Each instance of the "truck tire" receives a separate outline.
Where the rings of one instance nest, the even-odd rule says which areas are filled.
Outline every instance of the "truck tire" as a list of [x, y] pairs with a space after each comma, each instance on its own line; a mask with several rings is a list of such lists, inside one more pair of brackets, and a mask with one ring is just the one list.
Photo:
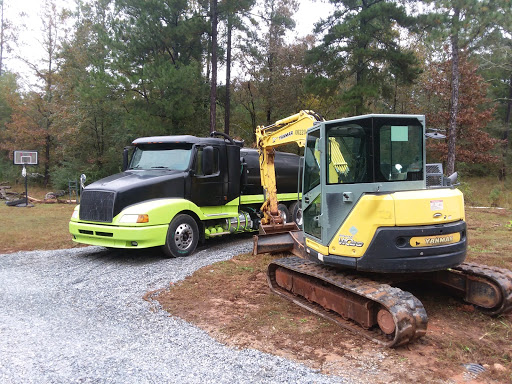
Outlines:
[[295, 222], [299, 227], [301, 227], [303, 223], [303, 218], [302, 213], [301, 202], [297, 201], [290, 205], [290, 210], [291, 220]]
[[291, 219], [290, 212], [287, 207], [283, 204], [278, 204], [278, 210], [280, 211], [280, 215], [285, 223], [291, 222]]
[[190, 216], [186, 214], [180, 214], [173, 218], [173, 219], [169, 225], [168, 234], [167, 232], [166, 242], [162, 249], [165, 255], [170, 258], [181, 257], [185, 257], [191, 255], [197, 247], [199, 236], [198, 226], [195, 220]]

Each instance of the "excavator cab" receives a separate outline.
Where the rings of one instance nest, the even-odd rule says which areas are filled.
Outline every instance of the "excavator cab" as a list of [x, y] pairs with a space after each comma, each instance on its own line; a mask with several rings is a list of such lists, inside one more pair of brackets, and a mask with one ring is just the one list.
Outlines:
[[[426, 189], [424, 175], [425, 154], [423, 150], [424, 124], [424, 116], [370, 115], [359, 117], [330, 121], [319, 124], [308, 131], [305, 152], [305, 166], [303, 192], [304, 231], [306, 236], [317, 243], [327, 246], [339, 228], [339, 224], [343, 222], [363, 195], [399, 191]], [[415, 172], [408, 171], [412, 165]], [[340, 167], [340, 157], [344, 160]]]
[[[332, 266], [375, 272], [422, 272], [448, 268], [460, 263], [465, 259], [466, 246], [464, 214], [462, 194], [455, 189], [446, 189], [437, 194], [427, 189], [425, 174], [425, 120], [423, 115], [366, 115], [357, 117], [322, 122], [308, 130], [306, 141], [302, 208], [305, 251], [307, 258]], [[432, 247], [419, 249], [412, 240], [416, 236], [423, 245], [426, 241], [443, 242], [444, 247]]]

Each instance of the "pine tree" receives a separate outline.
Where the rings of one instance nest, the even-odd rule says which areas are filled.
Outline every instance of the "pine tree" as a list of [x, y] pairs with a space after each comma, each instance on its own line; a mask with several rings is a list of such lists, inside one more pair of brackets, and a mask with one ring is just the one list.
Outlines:
[[419, 66], [413, 52], [400, 46], [400, 31], [412, 29], [415, 24], [415, 19], [407, 14], [405, 7], [396, 2], [387, 0], [331, 0], [338, 7], [329, 17], [318, 24], [315, 30], [317, 34], [325, 33], [320, 45], [311, 50], [308, 61], [312, 67], [313, 72], [308, 82], [314, 85], [311, 89], [316, 89], [317, 93], [327, 95], [340, 95], [343, 105], [340, 111], [342, 114], [359, 115], [370, 110], [375, 110], [375, 103], [381, 98], [390, 98], [395, 83], [411, 83], [419, 73]]
[[432, 38], [445, 41], [450, 48], [451, 75], [450, 86], [451, 91], [450, 110], [450, 118], [447, 132], [448, 142], [448, 152], [446, 166], [446, 172], [450, 175], [455, 169], [457, 133], [457, 121], [459, 117], [459, 109], [460, 87], [459, 58], [462, 52], [467, 51], [476, 46], [481, 36], [493, 25], [496, 7], [493, 1], [469, 0], [431, 0], [427, 2], [433, 5], [434, 9], [427, 17], [432, 33]]

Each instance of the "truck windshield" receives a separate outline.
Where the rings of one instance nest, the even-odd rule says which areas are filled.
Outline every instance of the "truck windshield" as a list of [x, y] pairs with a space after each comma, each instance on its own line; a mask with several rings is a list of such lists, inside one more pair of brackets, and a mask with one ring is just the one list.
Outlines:
[[189, 167], [192, 150], [191, 146], [183, 147], [184, 146], [176, 147], [147, 146], [143, 147], [137, 146], [132, 157], [129, 169], [165, 169], [181, 171], [187, 170]]

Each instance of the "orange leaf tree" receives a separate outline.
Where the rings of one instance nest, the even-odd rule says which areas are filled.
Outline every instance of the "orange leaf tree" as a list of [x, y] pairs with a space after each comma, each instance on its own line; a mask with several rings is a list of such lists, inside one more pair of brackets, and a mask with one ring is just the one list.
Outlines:
[[[483, 163], [498, 163], [498, 157], [494, 151], [499, 141], [491, 136], [486, 130], [487, 125], [492, 121], [495, 108], [494, 104], [487, 98], [487, 85], [482, 77], [477, 74], [477, 68], [465, 55], [461, 55], [459, 65], [460, 73], [459, 112], [457, 117], [456, 142], [457, 161], [470, 164]], [[423, 110], [427, 117], [428, 126], [446, 130], [449, 125], [451, 105], [451, 59], [438, 63], [431, 63], [423, 76], [420, 84], [422, 96], [416, 102], [427, 107]], [[427, 144], [430, 161], [446, 162], [448, 154], [448, 144], [446, 140], [430, 140]]]

